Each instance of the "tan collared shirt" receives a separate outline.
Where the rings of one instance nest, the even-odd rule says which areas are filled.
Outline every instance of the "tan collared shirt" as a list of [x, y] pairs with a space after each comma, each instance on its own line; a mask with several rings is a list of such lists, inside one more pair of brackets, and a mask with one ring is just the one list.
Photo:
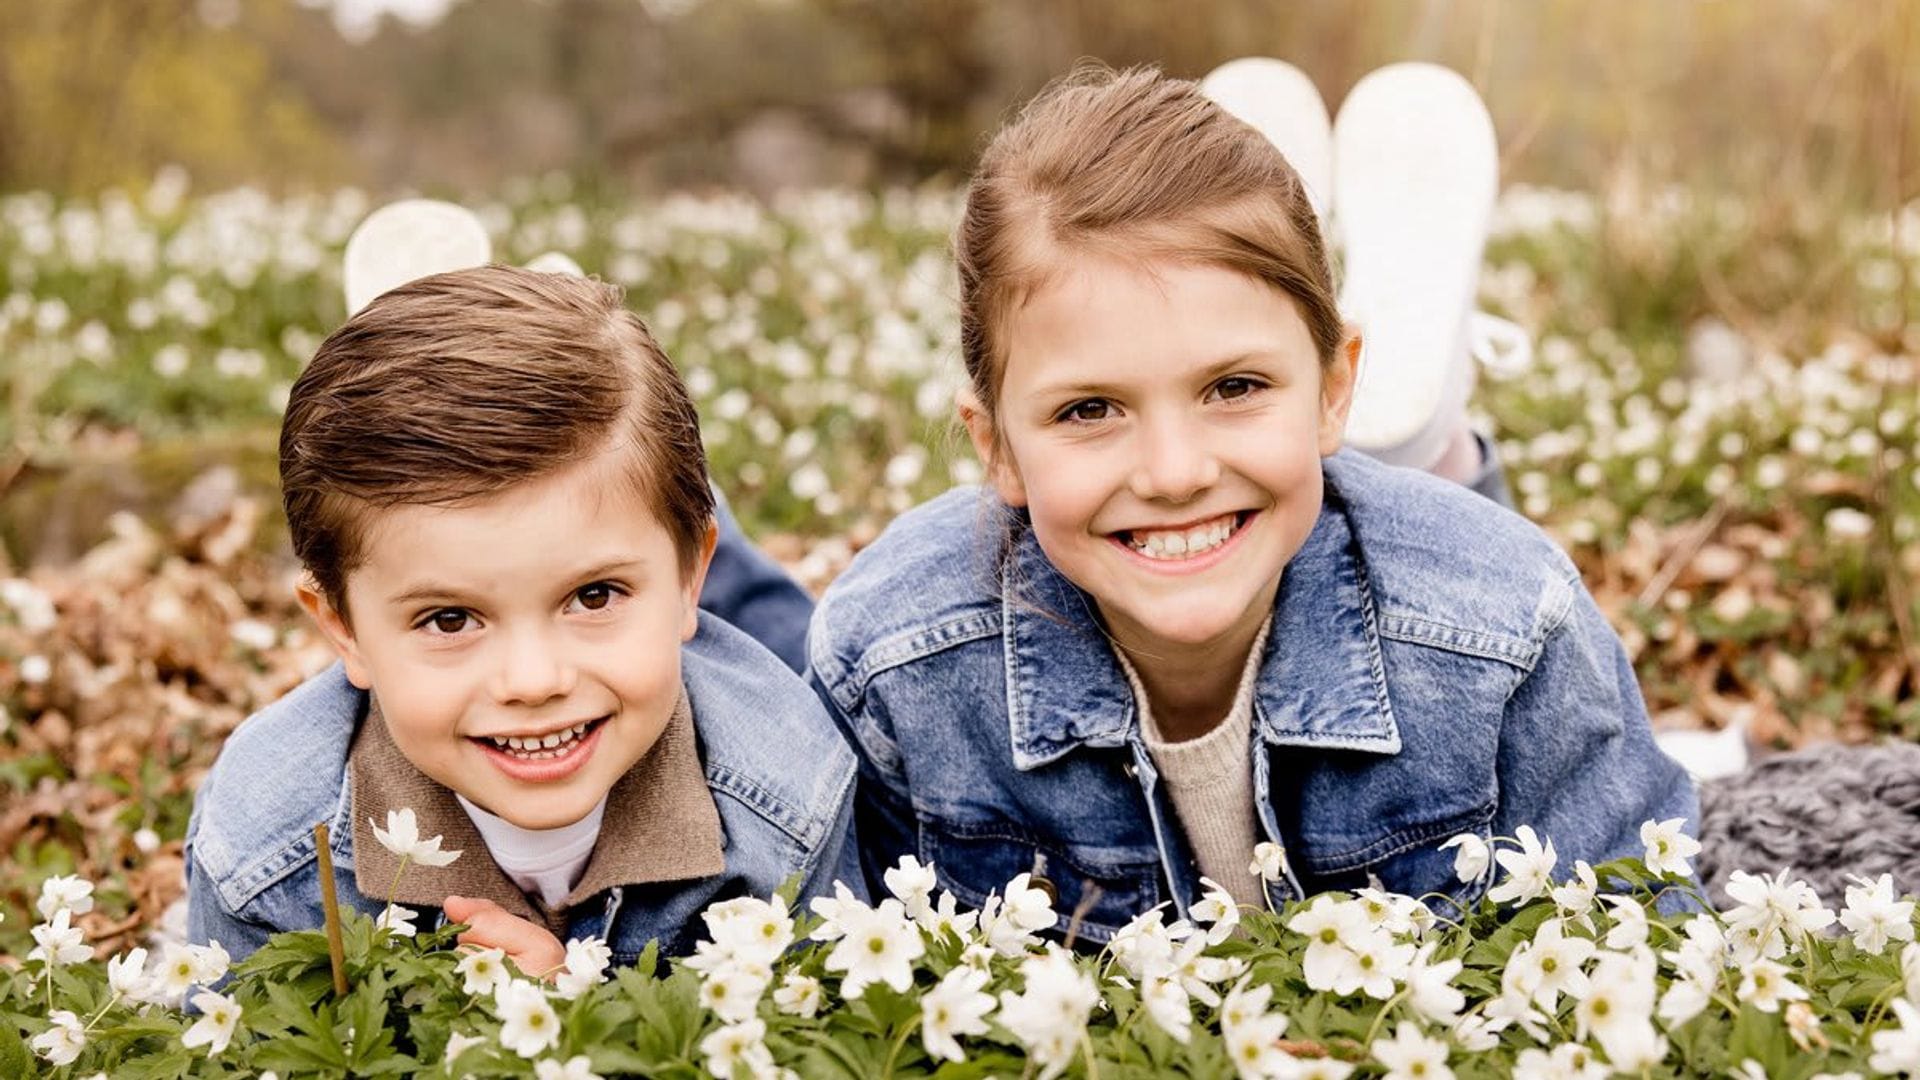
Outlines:
[[[718, 875], [726, 869], [720, 818], [707, 782], [689, 702], [683, 691], [658, 741], [610, 790], [602, 828], [581, 878], [564, 902], [551, 910], [521, 891], [490, 857], [482, 837], [451, 791], [421, 772], [395, 745], [375, 699], [354, 739], [348, 758], [356, 887], [364, 896], [407, 904], [440, 908], [450, 894], [488, 899], [564, 938], [570, 908], [612, 886], [683, 880]], [[442, 850], [460, 850], [463, 856], [443, 868], [409, 862], [396, 890], [393, 882], [401, 859], [374, 839], [373, 826], [385, 827], [388, 810], [414, 809], [422, 837], [443, 836]]]

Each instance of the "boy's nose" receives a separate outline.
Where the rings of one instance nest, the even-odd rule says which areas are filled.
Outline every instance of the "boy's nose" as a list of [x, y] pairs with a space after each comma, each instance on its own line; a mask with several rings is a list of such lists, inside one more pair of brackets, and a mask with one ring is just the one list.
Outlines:
[[1132, 493], [1142, 500], [1184, 502], [1217, 483], [1221, 474], [1219, 461], [1205, 441], [1191, 426], [1176, 419], [1161, 419], [1145, 422], [1140, 426], [1129, 483]]
[[575, 679], [575, 669], [562, 651], [540, 633], [529, 632], [510, 636], [505, 641], [504, 654], [495, 674], [494, 698], [502, 704], [536, 705], [571, 693]]

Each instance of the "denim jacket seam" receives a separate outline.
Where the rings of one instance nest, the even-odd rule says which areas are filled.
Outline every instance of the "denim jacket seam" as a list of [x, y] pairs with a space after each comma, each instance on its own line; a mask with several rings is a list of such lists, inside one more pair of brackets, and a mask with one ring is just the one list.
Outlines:
[[[818, 845], [829, 824], [808, 810], [797, 806], [741, 772], [720, 764], [710, 762], [707, 767], [709, 788], [738, 800], [802, 847], [810, 850]], [[843, 798], [852, 774], [851, 769], [838, 787], [838, 794]]]
[[1422, 846], [1437, 838], [1449, 838], [1467, 827], [1479, 828], [1490, 823], [1497, 815], [1497, 801], [1491, 801], [1483, 807], [1457, 815], [1444, 821], [1403, 829], [1369, 845], [1327, 859], [1306, 864], [1310, 871], [1322, 874], [1345, 872], [1361, 868]]
[[1470, 629], [1418, 616], [1395, 614], [1382, 614], [1380, 622], [1380, 635], [1388, 639], [1507, 663], [1529, 670], [1537, 659], [1539, 648], [1537, 644], [1492, 631]]
[[861, 650], [856, 660], [850, 665], [841, 665], [837, 677], [825, 681], [834, 698], [850, 714], [872, 679], [882, 673], [971, 642], [995, 636], [1001, 632], [999, 612], [981, 611], [958, 616], [929, 626], [917, 627], [888, 636]]
[[[213, 874], [204, 859], [199, 862], [227, 908], [237, 914], [262, 893], [300, 872], [307, 866], [317, 862], [317, 846], [311, 828], [295, 835], [267, 854], [222, 874]], [[352, 867], [349, 779], [343, 771], [340, 796], [326, 817], [330, 830], [330, 847], [334, 850], [336, 866]]]

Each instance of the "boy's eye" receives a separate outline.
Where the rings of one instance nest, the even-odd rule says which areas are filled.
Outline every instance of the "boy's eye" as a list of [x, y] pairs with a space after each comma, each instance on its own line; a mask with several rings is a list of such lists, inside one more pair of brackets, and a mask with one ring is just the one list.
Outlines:
[[470, 619], [469, 613], [461, 609], [443, 609], [430, 616], [428, 622], [436, 631], [446, 634], [455, 634], [465, 629]]
[[1069, 405], [1058, 415], [1057, 419], [1070, 422], [1095, 422], [1106, 419], [1110, 414], [1110, 405], [1102, 399], [1085, 399]]
[[601, 610], [612, 599], [613, 587], [606, 583], [593, 583], [577, 590], [575, 596], [582, 607], [588, 610]]

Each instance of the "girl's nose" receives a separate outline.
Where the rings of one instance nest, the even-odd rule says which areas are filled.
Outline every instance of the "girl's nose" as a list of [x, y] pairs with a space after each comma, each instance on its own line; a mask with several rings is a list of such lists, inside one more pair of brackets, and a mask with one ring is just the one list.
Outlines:
[[1130, 489], [1136, 497], [1146, 500], [1180, 503], [1187, 501], [1217, 483], [1221, 474], [1221, 465], [1201, 434], [1176, 418], [1143, 422], [1134, 450], [1136, 456], [1130, 476]]

